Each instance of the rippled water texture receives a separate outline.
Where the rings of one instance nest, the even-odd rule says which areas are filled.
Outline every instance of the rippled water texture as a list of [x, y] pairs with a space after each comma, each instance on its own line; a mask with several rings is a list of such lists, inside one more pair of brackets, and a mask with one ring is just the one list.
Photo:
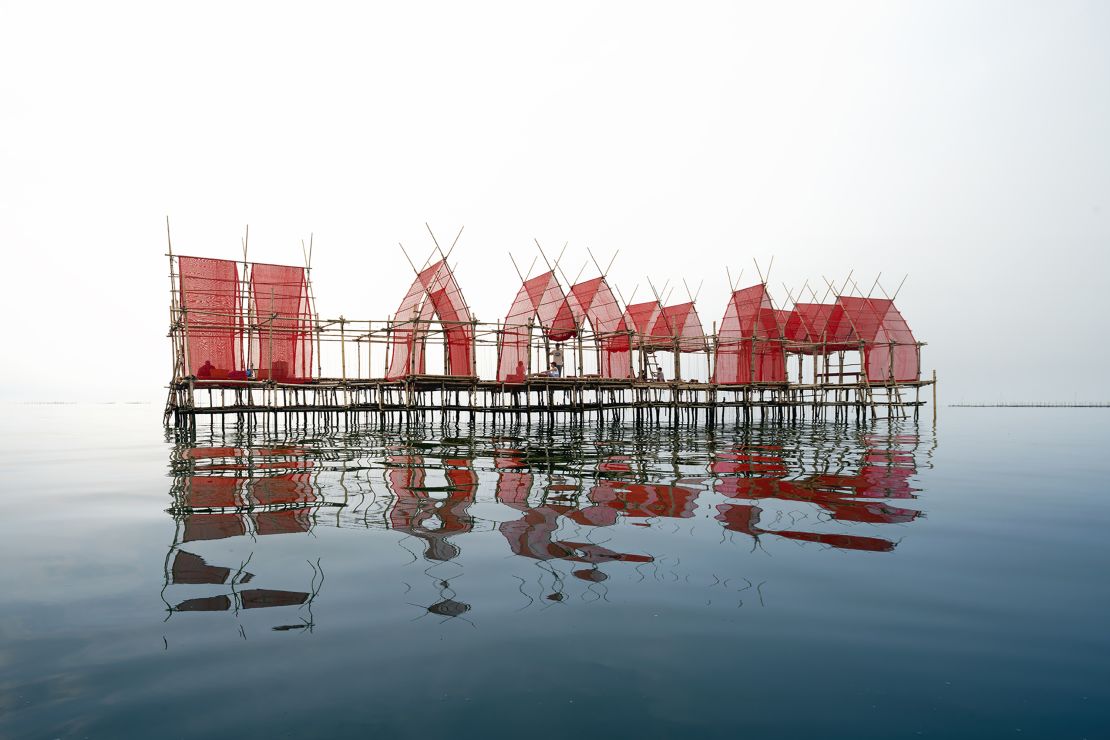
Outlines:
[[1110, 737], [1110, 562], [1106, 410], [943, 409], [940, 425], [884, 422], [867, 427], [801, 424], [705, 429], [603, 425], [490, 428], [297, 429], [273, 435], [225, 426], [167, 440], [155, 406], [8, 407], [0, 441], [3, 493], [0, 629], [0, 737], [431, 737]]

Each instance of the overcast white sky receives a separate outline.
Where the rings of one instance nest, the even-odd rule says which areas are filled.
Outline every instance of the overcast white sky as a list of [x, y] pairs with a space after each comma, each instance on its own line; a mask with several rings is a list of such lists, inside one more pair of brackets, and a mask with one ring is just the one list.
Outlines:
[[466, 224], [457, 254], [461, 287], [482, 321], [502, 318], [519, 284], [506, 252], [531, 261], [531, 239], [568, 248], [566, 262], [576, 274], [588, 246], [604, 256], [622, 250], [610, 278], [626, 292], [643, 279], [705, 281], [698, 308], [706, 324], [721, 318], [728, 289], [724, 272], [774, 257], [773, 288], [854, 273], [866, 290], [880, 270], [889, 288], [910, 273], [898, 303], [925, 348], [926, 369], [938, 368], [943, 400], [1104, 399], [1110, 352], [1104, 339], [1110, 252], [1110, 2], [646, 3], [74, 3], [0, 2], [0, 232], [5, 278], [0, 301], [5, 322], [0, 397], [12, 400], [159, 400], [170, 370], [164, 220], [170, 214], [177, 251], [237, 259], [243, 226], [250, 223], [252, 260], [301, 263], [300, 240], [315, 231], [314, 286], [323, 315], [381, 319], [395, 309], [412, 275], [396, 242], [419, 253], [429, 245], [424, 220], [446, 238]]

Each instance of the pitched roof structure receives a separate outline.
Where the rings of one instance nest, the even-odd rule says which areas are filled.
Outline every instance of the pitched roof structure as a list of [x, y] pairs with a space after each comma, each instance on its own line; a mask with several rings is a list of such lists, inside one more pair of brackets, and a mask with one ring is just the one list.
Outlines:
[[734, 291], [731, 295], [719, 330], [713, 381], [720, 384], [743, 384], [757, 382], [786, 382], [785, 352], [782, 339], [783, 331], [779, 323], [780, 315], [775, 309], [767, 292], [766, 284], [761, 284]]

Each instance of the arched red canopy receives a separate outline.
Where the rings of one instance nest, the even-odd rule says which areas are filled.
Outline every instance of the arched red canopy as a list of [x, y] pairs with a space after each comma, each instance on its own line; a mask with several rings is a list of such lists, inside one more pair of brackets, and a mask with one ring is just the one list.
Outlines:
[[602, 276], [571, 286], [568, 302], [577, 326], [582, 327], [587, 320], [594, 332], [599, 348], [599, 373], [603, 378], [631, 378], [631, 357], [628, 325], [605, 278]]
[[395, 314], [391, 343], [391, 357], [386, 379], [399, 379], [409, 374], [425, 374], [425, 337], [429, 321], [435, 316], [442, 322], [447, 340], [448, 376], [468, 376], [474, 374], [473, 358], [473, 330], [471, 314], [454, 276], [444, 260], [440, 260], [418, 273]]
[[530, 321], [534, 319], [550, 341], [563, 342], [577, 335], [577, 325], [573, 312], [553, 270], [524, 281], [507, 315], [501, 335], [497, 379], [502, 383], [522, 383], [527, 370], [530, 339]]

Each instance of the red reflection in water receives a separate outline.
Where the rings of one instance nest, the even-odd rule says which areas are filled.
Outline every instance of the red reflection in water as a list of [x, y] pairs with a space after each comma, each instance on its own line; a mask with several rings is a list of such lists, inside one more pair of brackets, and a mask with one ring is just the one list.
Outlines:
[[468, 532], [473, 529], [473, 519], [467, 511], [473, 502], [478, 483], [477, 475], [470, 467], [470, 460], [446, 459], [442, 463], [453, 466], [444, 470], [448, 485], [445, 491], [437, 491], [434, 498], [426, 485], [426, 475], [421, 457], [396, 455], [387, 458], [388, 462], [396, 466], [388, 472], [389, 485], [396, 498], [389, 512], [389, 528], [410, 534], [424, 541], [426, 545], [425, 556], [430, 559], [444, 561], [453, 559], [460, 554], [460, 549], [446, 538], [452, 535]]
[[572, 512], [569, 517], [580, 524], [594, 526], [608, 526], [616, 522], [618, 514], [636, 518], [660, 517], [677, 518], [688, 518], [693, 516], [699, 491], [692, 488], [659, 484], [645, 484], [611, 481], [590, 488], [589, 500], [596, 505]]
[[[919, 511], [891, 506], [884, 502], [856, 500], [862, 498], [913, 498], [916, 490], [908, 484], [915, 471], [913, 454], [895, 449], [869, 449], [863, 456], [864, 463], [858, 474], [817, 474], [798, 480], [782, 480], [789, 472], [784, 460], [776, 455], [754, 454], [738, 448], [719, 455], [712, 468], [719, 473], [738, 473], [741, 477], [720, 478], [713, 487], [716, 492], [729, 497], [752, 500], [771, 499], [801, 501], [817, 505], [837, 521], [879, 524], [907, 523], [921, 515]], [[837, 548], [879, 552], [893, 550], [896, 544], [888, 539], [847, 534], [768, 530], [757, 527], [761, 509], [755, 505], [721, 504], [716, 517], [727, 529], [756, 537], [767, 534], [794, 540], [825, 544]], [[870, 440], [880, 445], [882, 440]]]

